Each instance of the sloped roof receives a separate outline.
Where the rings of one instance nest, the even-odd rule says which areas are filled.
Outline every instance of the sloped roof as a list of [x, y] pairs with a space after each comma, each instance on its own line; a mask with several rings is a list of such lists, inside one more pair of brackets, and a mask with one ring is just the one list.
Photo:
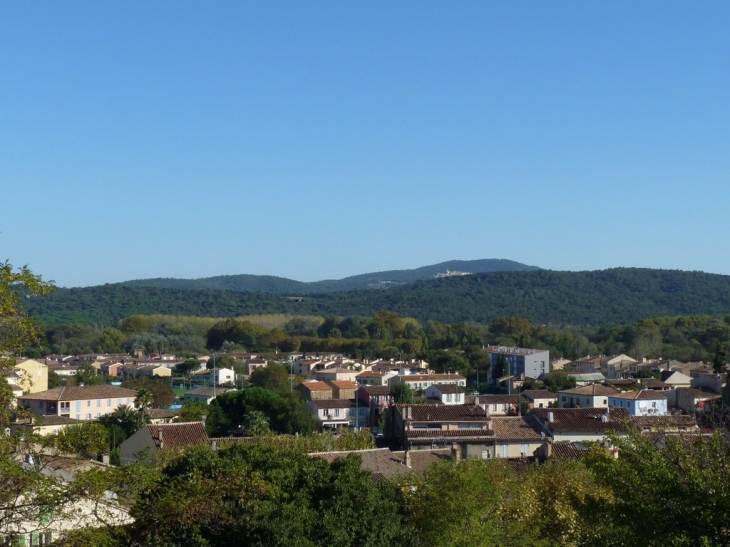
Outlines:
[[313, 381], [311, 382], [304, 382], [300, 384], [301, 387], [310, 391], [331, 391], [333, 387], [325, 382], [319, 381]]
[[615, 394], [608, 397], [627, 400], [655, 400], [666, 399], [666, 395], [664, 391], [641, 389], [643, 390]]
[[585, 457], [589, 453], [589, 449], [586, 446], [579, 442], [568, 442], [562, 441], [552, 443], [551, 450], [551, 458], [570, 460], [579, 460]]
[[464, 393], [464, 388], [455, 384], [434, 384], [428, 389], [434, 389], [438, 391], [443, 394], [455, 394]]
[[129, 397], [136, 398], [137, 392], [133, 390], [109, 385], [96, 385], [94, 386], [67, 386], [25, 395], [19, 399], [28, 400], [61, 401], [68, 401], [94, 399], [104, 399], [125, 398]]
[[339, 389], [353, 389], [353, 390], [357, 388], [357, 384], [353, 382], [344, 380], [334, 380], [326, 382]]
[[614, 388], [600, 384], [592, 384], [590, 385], [559, 391], [560, 394], [578, 395], [585, 396], [614, 396], [620, 392]]
[[697, 423], [693, 415], [683, 415], [677, 414], [675, 415], [653, 416], [634, 416], [633, 421], [640, 427], [652, 427], [656, 428], [667, 427], [696, 427]]
[[206, 444], [208, 439], [203, 422], [186, 422], [182, 423], [162, 424], [150, 424], [146, 426], [151, 435], [156, 447], [159, 449], [161, 444], [165, 448], [180, 448], [198, 444]]
[[525, 390], [520, 394], [531, 400], [540, 399], [557, 399], [557, 393], [552, 392], [547, 390]]
[[371, 386], [367, 385], [365, 386], [361, 386], [358, 388], [365, 391], [371, 396], [377, 396], [390, 395], [390, 389], [386, 386]]
[[324, 459], [331, 463], [341, 458], [346, 457], [352, 454], [359, 455], [362, 461], [361, 468], [371, 472], [374, 480], [379, 480], [382, 478], [389, 478], [404, 474], [412, 471], [404, 464], [404, 457], [399, 459], [387, 448], [373, 449], [346, 451], [337, 451], [310, 453], [310, 457], [319, 457]]
[[406, 408], [411, 408], [411, 421], [418, 422], [448, 422], [471, 421], [483, 421], [487, 420], [487, 414], [485, 410], [478, 406], [464, 404], [460, 405], [396, 405], [403, 416]]
[[[595, 408], [555, 408], [553, 409], [534, 409], [530, 414], [538, 417], [542, 423], [547, 425], [551, 431], [559, 433], [564, 432], [584, 432], [599, 433], [609, 431], [625, 431], [632, 420], [630, 413], [625, 408], [613, 408], [609, 409]], [[549, 412], [553, 414], [553, 422], [549, 424], [548, 419]], [[603, 422], [604, 417], [608, 420]]]
[[541, 429], [534, 419], [528, 416], [520, 416], [516, 417], [491, 417], [490, 428], [494, 431], [495, 439], [499, 441], [540, 440], [544, 437], [540, 434]]

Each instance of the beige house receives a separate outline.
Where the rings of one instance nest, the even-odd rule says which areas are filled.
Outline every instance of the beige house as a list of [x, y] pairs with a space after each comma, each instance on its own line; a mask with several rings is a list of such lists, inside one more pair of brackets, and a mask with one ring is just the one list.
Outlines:
[[21, 359], [15, 364], [14, 368], [15, 374], [8, 378], [9, 382], [13, 383], [22, 388], [25, 393], [36, 393], [48, 390], [48, 366], [33, 359]]
[[558, 404], [559, 408], [608, 408], [608, 397], [619, 394], [619, 391], [611, 387], [599, 384], [594, 384], [585, 386], [561, 391], [558, 392]]
[[75, 425], [83, 423], [82, 421], [62, 416], [49, 415], [35, 418], [20, 418], [10, 423], [11, 434], [15, 434], [22, 431], [31, 429], [34, 434], [44, 436], [56, 434], [70, 425]]
[[315, 372], [315, 380], [320, 381], [343, 381], [356, 382], [356, 377], [360, 374], [358, 371], [345, 368], [335, 368], [333, 369], [328, 369]]
[[353, 400], [355, 397], [355, 393], [357, 389], [357, 386], [354, 382], [341, 380], [339, 381], [336, 380], [327, 382], [332, 388], [332, 397], [335, 399], [344, 399]]
[[327, 400], [333, 398], [333, 387], [328, 383], [317, 381], [306, 381], [297, 386], [301, 396], [304, 401], [319, 400]]
[[117, 408], [123, 405], [134, 406], [136, 401], [137, 391], [108, 385], [98, 385], [96, 386], [69, 386], [57, 388], [41, 392], [24, 395], [18, 399], [18, 406], [25, 406], [39, 416], [61, 416], [73, 418], [79, 420], [90, 420], [115, 412]]
[[529, 406], [531, 408], [547, 408], [552, 404], [553, 406], [557, 405], [558, 397], [556, 393], [545, 390], [524, 390], [521, 394], [524, 398], [528, 400]]
[[495, 417], [491, 419], [491, 428], [494, 433], [495, 457], [504, 458], [516, 458], [532, 456], [533, 452], [538, 449], [545, 439], [545, 435], [535, 419], [530, 416], [516, 416], [514, 417]]
[[151, 458], [161, 450], [168, 449], [183, 448], [197, 444], [208, 444], [208, 439], [203, 422], [185, 422], [181, 423], [159, 424], [155, 425], [150, 424], [139, 430], [120, 445], [120, 465], [129, 465], [140, 459]]
[[466, 387], [466, 378], [459, 374], [415, 374], [411, 375], [396, 376], [389, 379], [388, 383], [391, 390], [395, 384], [399, 382], [403, 382], [407, 384], [416, 391], [424, 391], [434, 384], [454, 384], [462, 387]]

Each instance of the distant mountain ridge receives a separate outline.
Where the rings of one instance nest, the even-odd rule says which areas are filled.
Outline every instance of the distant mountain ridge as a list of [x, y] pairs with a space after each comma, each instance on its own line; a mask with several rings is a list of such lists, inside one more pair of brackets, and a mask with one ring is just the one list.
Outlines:
[[275, 276], [246, 274], [218, 276], [196, 279], [156, 278], [126, 281], [120, 284], [141, 287], [149, 287], [190, 290], [209, 290], [256, 291], [279, 294], [314, 294], [365, 288], [380, 288], [432, 278], [449, 270], [470, 273], [480, 273], [514, 271], [534, 271], [540, 268], [505, 259], [481, 259], [467, 261], [455, 260], [413, 269], [385, 271], [361, 274], [336, 280], [324, 280], [312, 282], [303, 282]]
[[48, 298], [33, 298], [26, 301], [31, 315], [48, 324], [93, 323], [110, 326], [131, 315], [161, 314], [218, 317], [235, 317], [253, 314], [283, 313], [301, 315], [367, 316], [385, 309], [423, 321], [488, 323], [496, 317], [510, 315], [523, 317], [537, 324], [589, 326], [604, 326], [630, 323], [653, 316], [706, 315], [730, 314], [730, 276], [697, 272], [627, 268], [617, 268], [597, 271], [573, 272], [542, 270], [481, 273], [465, 276], [433, 278], [405, 284], [386, 290], [359, 289], [308, 295], [294, 299], [283, 294], [212, 290], [175, 289], [118, 284], [74, 289], [60, 289]]

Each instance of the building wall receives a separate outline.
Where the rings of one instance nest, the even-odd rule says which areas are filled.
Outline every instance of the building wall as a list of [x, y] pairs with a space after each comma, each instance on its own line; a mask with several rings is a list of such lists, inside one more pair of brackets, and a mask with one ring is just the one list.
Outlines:
[[495, 443], [495, 457], [502, 458], [516, 458], [532, 456], [533, 452], [542, 445], [542, 441], [531, 441], [527, 440], [523, 441], [503, 441], [497, 440]]
[[[81, 420], [93, 420], [100, 416], [113, 413], [121, 405], [132, 406], [135, 404], [136, 398], [132, 397], [123, 397], [125, 398], [101, 399], [92, 399], [73, 401], [39, 401], [20, 398], [18, 403], [28, 407], [31, 411], [41, 416], [48, 415], [66, 416]], [[63, 403], [68, 403], [68, 407], [64, 407]]]
[[36, 393], [48, 390], [48, 368], [46, 365], [31, 359], [19, 363], [14, 366], [16, 370], [22, 371], [22, 374], [17, 383], [22, 388], [25, 393]]

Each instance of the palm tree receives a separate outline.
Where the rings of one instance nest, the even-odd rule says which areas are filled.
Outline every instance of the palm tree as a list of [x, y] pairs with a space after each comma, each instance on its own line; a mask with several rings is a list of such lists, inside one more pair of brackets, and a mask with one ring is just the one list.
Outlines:
[[254, 410], [247, 413], [244, 417], [244, 435], [249, 436], [263, 436], [271, 434], [271, 430], [269, 424], [269, 419], [264, 412]]

